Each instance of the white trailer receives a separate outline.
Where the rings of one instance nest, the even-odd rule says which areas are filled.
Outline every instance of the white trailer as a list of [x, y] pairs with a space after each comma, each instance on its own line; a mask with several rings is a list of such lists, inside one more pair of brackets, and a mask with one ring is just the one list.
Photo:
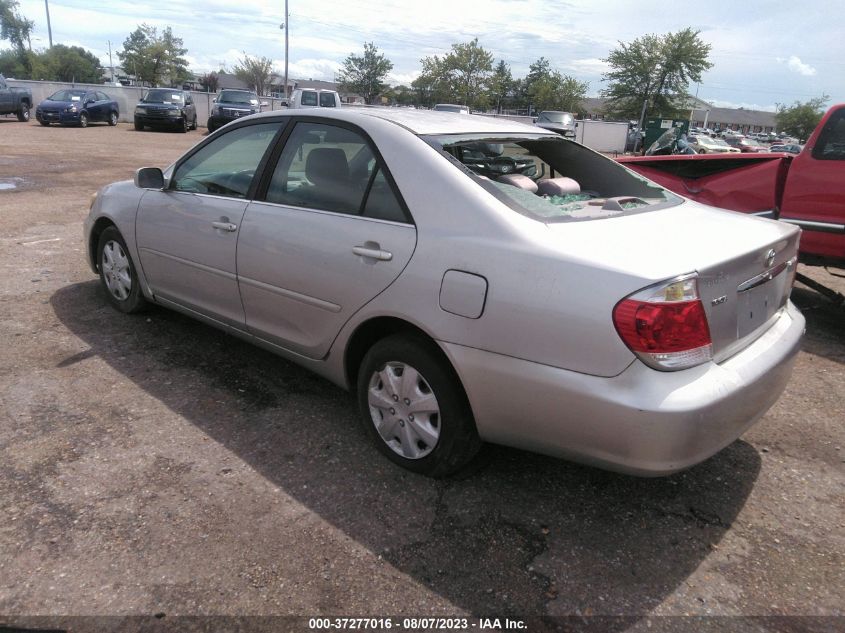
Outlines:
[[575, 140], [580, 143], [594, 150], [605, 153], [619, 152], [624, 154], [628, 130], [628, 123], [609, 122], [589, 119], [576, 121]]

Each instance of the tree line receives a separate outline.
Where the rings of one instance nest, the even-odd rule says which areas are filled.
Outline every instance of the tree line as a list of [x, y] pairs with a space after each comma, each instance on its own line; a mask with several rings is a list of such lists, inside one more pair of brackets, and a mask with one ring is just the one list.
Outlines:
[[[429, 107], [437, 103], [456, 103], [473, 109], [524, 111], [561, 110], [583, 114], [583, 102], [591, 86], [552, 67], [551, 60], [541, 57], [531, 64], [525, 77], [514, 78], [510, 65], [501, 58], [494, 64], [494, 55], [475, 40], [453, 44], [446, 54], [420, 58], [420, 73], [410, 85], [389, 86], [386, 80], [394, 65], [373, 42], [365, 42], [363, 54], [351, 53], [344, 59], [335, 78], [343, 91], [360, 95], [368, 104], [383, 103]], [[603, 60], [609, 68], [602, 77], [606, 116], [623, 120], [638, 120], [640, 116], [683, 117], [689, 112], [686, 102], [690, 83], [701, 83], [703, 74], [714, 65], [709, 61], [710, 45], [700, 40], [699, 31], [687, 28], [674, 33], [641, 36], [628, 43], [620, 42]], [[103, 71], [98, 57], [80, 47], [57, 44], [46, 50], [32, 51], [31, 38], [35, 23], [20, 14], [18, 0], [0, 0], [0, 39], [11, 43], [11, 49], [0, 51], [0, 73], [10, 77], [85, 83], [101, 83]], [[167, 27], [160, 31], [155, 27], [142, 23], [127, 37], [116, 54], [124, 71], [134, 76], [139, 83], [150, 86], [181, 86], [189, 79], [184, 42]], [[777, 117], [783, 131], [802, 130], [819, 122], [827, 96], [790, 106], [779, 105]], [[264, 95], [271, 84], [272, 60], [245, 54], [231, 71], [260, 95]], [[210, 72], [197, 78], [204, 89], [215, 93], [219, 84], [219, 72]]]

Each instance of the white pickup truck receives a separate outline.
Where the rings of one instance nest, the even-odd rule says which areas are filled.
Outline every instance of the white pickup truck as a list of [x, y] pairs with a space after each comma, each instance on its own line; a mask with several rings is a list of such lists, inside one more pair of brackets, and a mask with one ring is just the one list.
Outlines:
[[304, 108], [327, 107], [341, 107], [341, 101], [338, 93], [334, 90], [320, 89], [297, 89], [292, 92], [289, 108]]

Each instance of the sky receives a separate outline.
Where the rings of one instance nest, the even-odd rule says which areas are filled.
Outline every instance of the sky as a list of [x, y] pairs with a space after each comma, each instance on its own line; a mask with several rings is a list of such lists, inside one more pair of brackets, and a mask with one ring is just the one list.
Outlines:
[[[605, 85], [600, 79], [607, 68], [603, 60], [614, 47], [646, 34], [662, 34], [690, 27], [700, 31], [700, 38], [711, 45], [710, 60], [714, 65], [689, 92], [716, 106], [774, 110], [776, 106], [828, 95], [830, 104], [845, 102], [845, 31], [842, 26], [845, 0], [779, 1], [706, 0], [696, 2], [657, 0], [289, 0], [289, 77], [332, 80], [347, 54], [363, 52], [363, 42], [372, 42], [395, 64], [387, 83], [408, 85], [419, 73], [421, 57], [448, 54], [452, 44], [478, 39], [480, 45], [510, 65], [514, 77], [524, 77], [531, 63], [544, 55], [555, 69], [589, 83], [589, 96], [597, 96]], [[200, 73], [233, 66], [246, 54], [271, 58], [277, 72], [284, 70], [284, 0], [166, 0], [48, 0], [54, 43], [81, 46], [95, 53], [108, 68], [110, 40], [115, 64], [124, 39], [141, 23], [172, 30], [185, 44], [190, 70]], [[19, 0], [21, 13], [36, 22], [32, 48], [47, 48], [48, 40], [45, 0]]]

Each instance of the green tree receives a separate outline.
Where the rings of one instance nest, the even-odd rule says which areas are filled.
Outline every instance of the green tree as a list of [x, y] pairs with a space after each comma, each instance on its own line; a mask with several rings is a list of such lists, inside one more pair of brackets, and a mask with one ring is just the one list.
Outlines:
[[496, 66], [489, 81], [489, 89], [491, 100], [496, 106], [496, 112], [501, 113], [503, 106], [510, 97], [514, 88], [514, 82], [510, 67], [504, 60], [500, 60]]
[[825, 111], [825, 105], [830, 98], [826, 94], [818, 98], [812, 99], [804, 103], [797, 101], [791, 106], [782, 105], [778, 107], [776, 118], [778, 129], [805, 142], [813, 131], [818, 125]]
[[479, 45], [477, 38], [470, 42], [453, 44], [450, 52], [442, 58], [435, 56], [421, 59], [422, 70], [420, 75], [412, 84], [419, 94], [421, 102], [430, 105], [439, 101], [453, 101], [469, 106], [480, 106], [486, 103], [488, 83], [492, 74], [492, 54]]
[[234, 68], [233, 71], [236, 77], [245, 83], [260, 96], [266, 95], [266, 87], [269, 85], [272, 72], [272, 62], [269, 58], [263, 57], [251, 57], [244, 52], [244, 56]]
[[581, 104], [586, 95], [589, 86], [588, 82], [581, 82], [568, 75], [563, 75], [555, 70], [534, 80], [529, 86], [528, 92], [532, 104], [537, 111], [548, 110], [559, 110], [571, 112], [578, 112], [581, 108]]
[[65, 82], [98, 83], [102, 82], [102, 72], [99, 59], [89, 51], [77, 46], [70, 47], [60, 44], [56, 44], [52, 48], [34, 55], [33, 60], [33, 77], [39, 79]]
[[417, 101], [422, 105], [429, 107], [436, 103], [451, 100], [453, 92], [451, 80], [451, 74], [445, 59], [435, 55], [421, 59], [421, 73], [411, 84], [417, 94]]
[[452, 50], [446, 57], [446, 63], [452, 74], [453, 87], [459, 102], [469, 106], [482, 106], [486, 100], [486, 90], [493, 68], [493, 57], [491, 53], [479, 45], [476, 37], [472, 42], [452, 45]]
[[170, 27], [165, 28], [160, 34], [156, 28], [143, 23], [127, 37], [123, 44], [123, 50], [116, 53], [125, 71], [134, 75], [139, 82], [151, 86], [179, 86], [188, 75], [187, 62], [184, 56], [188, 51], [183, 46], [182, 39], [174, 36]]
[[711, 68], [713, 64], [707, 60], [711, 47], [699, 39], [699, 31], [687, 28], [679, 32], [662, 35], [645, 35], [628, 44], [620, 42], [605, 60], [612, 69], [603, 75], [603, 81], [608, 82], [608, 87], [601, 94], [608, 99], [607, 109], [610, 114], [623, 118], [638, 118], [644, 103], [647, 102], [647, 112], [652, 115], [669, 116], [676, 114], [685, 102], [690, 82], [700, 82], [702, 73]]
[[11, 44], [17, 61], [11, 68], [16, 71], [13, 75], [20, 78], [30, 78], [32, 69], [31, 48], [31, 34], [35, 25], [34, 21], [28, 19], [21, 15], [18, 10], [19, 3], [15, 0], [0, 0], [0, 40], [8, 40]]
[[362, 96], [367, 104], [371, 104], [387, 87], [383, 80], [393, 68], [393, 63], [386, 58], [384, 54], [378, 52], [378, 48], [372, 42], [364, 42], [364, 55], [357, 55], [351, 52], [345, 59], [341, 69], [337, 72], [336, 80], [343, 90]]

